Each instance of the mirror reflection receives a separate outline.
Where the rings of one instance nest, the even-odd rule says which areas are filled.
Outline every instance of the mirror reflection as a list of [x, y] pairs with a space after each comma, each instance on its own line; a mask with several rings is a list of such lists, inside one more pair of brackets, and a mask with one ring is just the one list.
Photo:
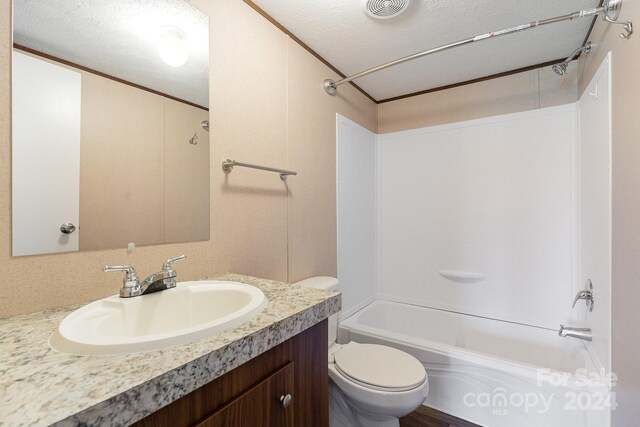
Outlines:
[[113, 1], [13, 0], [14, 42], [12, 73], [13, 143], [13, 256], [59, 252], [124, 248], [130, 243], [140, 245], [209, 240], [209, 52], [209, 23], [206, 15], [182, 0], [119, 0]]

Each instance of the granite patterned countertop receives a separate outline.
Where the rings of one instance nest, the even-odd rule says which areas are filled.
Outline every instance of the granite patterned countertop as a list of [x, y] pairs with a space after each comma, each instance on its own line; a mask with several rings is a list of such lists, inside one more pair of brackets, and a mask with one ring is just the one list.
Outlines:
[[63, 318], [79, 306], [58, 309], [0, 320], [0, 426], [76, 426], [83, 425], [124, 426], [139, 420], [308, 328], [339, 311], [341, 302], [339, 294], [241, 275], [229, 274], [211, 279], [246, 283], [260, 288], [268, 298], [268, 304], [264, 311], [251, 321], [235, 329], [186, 344], [143, 353], [109, 356], [81, 356], [59, 353], [49, 348], [48, 339]]

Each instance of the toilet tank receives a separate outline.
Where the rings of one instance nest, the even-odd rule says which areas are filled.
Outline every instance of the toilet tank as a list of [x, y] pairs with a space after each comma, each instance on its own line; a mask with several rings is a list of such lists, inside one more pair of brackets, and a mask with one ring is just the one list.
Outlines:
[[[338, 279], [327, 276], [318, 276], [305, 279], [295, 283], [301, 286], [311, 288], [325, 290], [323, 291], [337, 292], [339, 283]], [[336, 342], [337, 336], [337, 328], [338, 314], [335, 314], [329, 317], [328, 326], [328, 340], [329, 346]]]

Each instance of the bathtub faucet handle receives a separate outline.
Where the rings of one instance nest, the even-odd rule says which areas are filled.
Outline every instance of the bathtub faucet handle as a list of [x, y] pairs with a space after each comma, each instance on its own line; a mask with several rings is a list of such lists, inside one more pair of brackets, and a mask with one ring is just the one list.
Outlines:
[[576, 303], [580, 300], [585, 300], [590, 312], [592, 312], [594, 308], [594, 299], [593, 286], [592, 282], [589, 278], [585, 283], [585, 289], [578, 292], [575, 297], [571, 308], [575, 308]]

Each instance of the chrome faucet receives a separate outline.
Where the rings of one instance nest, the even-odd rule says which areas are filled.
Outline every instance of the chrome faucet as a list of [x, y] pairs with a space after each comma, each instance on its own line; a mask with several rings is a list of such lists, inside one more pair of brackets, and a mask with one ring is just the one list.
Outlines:
[[106, 266], [103, 268], [103, 272], [124, 271], [126, 276], [123, 279], [123, 286], [120, 290], [120, 297], [125, 298], [138, 296], [142, 294], [140, 285], [139, 278], [135, 269], [132, 266], [123, 265], [119, 266]]
[[165, 261], [160, 272], [155, 273], [144, 279], [141, 283], [135, 269], [131, 266], [104, 266], [103, 272], [121, 271], [125, 271], [125, 276], [123, 280], [123, 286], [120, 290], [120, 297], [124, 298], [135, 297], [176, 287], [176, 281], [177, 273], [172, 267], [173, 263], [186, 259], [186, 255], [182, 255], [178, 257], [169, 259]]
[[176, 282], [175, 277], [177, 277], [177, 272], [172, 267], [173, 263], [186, 259], [186, 255], [182, 255], [177, 257], [166, 260], [163, 265], [161, 271], [153, 274], [144, 279], [141, 284], [142, 294], [151, 293], [172, 288], [176, 286]]
[[584, 328], [566, 327], [561, 324], [558, 333], [559, 336], [564, 337], [571, 337], [576, 338], [587, 341], [592, 341], [592, 332], [590, 328]]

